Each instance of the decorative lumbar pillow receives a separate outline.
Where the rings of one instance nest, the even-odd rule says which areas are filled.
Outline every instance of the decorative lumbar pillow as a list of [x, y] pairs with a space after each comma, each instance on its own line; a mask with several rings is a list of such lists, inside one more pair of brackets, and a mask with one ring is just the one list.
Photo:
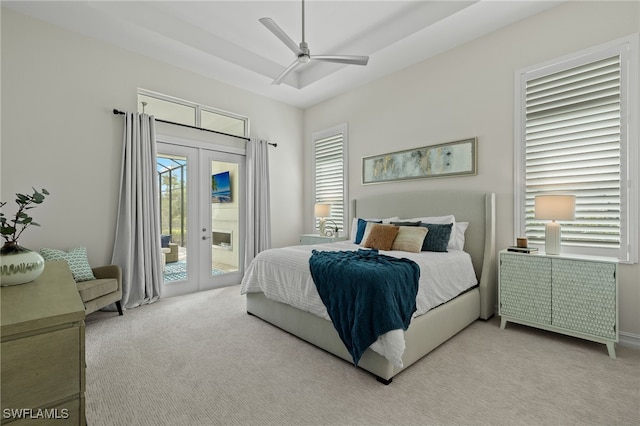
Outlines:
[[428, 232], [428, 228], [419, 226], [415, 226], [400, 226], [399, 231], [392, 245], [392, 250], [411, 252], [416, 253], [422, 251], [423, 242]]
[[425, 227], [429, 230], [424, 240], [421, 251], [448, 252], [448, 245], [453, 225], [452, 223], [446, 224], [437, 224], [423, 223], [419, 226]]
[[67, 252], [61, 250], [46, 248], [41, 248], [40, 253], [46, 261], [65, 261], [67, 262], [75, 280], [77, 282], [92, 280], [96, 279], [90, 266], [88, 261], [86, 247], [78, 247], [72, 249]]
[[370, 231], [364, 243], [364, 247], [387, 251], [391, 250], [394, 241], [399, 231], [400, 226], [377, 224], [370, 224]]

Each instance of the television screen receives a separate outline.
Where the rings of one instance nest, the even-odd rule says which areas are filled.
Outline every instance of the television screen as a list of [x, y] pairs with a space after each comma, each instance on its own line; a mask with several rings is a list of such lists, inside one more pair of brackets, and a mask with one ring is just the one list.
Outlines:
[[230, 178], [230, 174], [228, 170], [224, 172], [212, 175], [211, 192], [212, 203], [228, 203], [232, 201], [231, 195]]

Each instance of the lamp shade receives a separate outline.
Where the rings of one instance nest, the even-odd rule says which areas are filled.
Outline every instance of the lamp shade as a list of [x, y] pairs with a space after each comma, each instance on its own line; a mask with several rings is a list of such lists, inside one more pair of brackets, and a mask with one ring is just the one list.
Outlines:
[[539, 195], [535, 197], [535, 218], [545, 220], [575, 220], [575, 195]]
[[316, 203], [314, 209], [315, 217], [322, 218], [330, 217], [331, 209], [331, 204]]

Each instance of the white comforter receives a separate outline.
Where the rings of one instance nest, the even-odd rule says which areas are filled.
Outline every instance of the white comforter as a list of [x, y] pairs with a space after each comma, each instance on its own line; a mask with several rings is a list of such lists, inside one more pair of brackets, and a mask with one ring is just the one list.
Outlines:
[[[313, 249], [326, 251], [357, 250], [363, 248], [350, 242], [339, 242], [327, 244], [294, 246], [263, 251], [254, 259], [245, 273], [241, 286], [241, 293], [262, 292], [269, 299], [281, 302], [330, 320], [326, 308], [318, 294], [309, 269], [309, 259]], [[447, 253], [428, 252], [414, 253], [399, 251], [380, 251], [381, 254], [397, 257], [404, 257], [415, 261], [420, 267], [421, 273], [414, 317], [424, 314], [430, 309], [448, 301], [477, 284], [470, 256], [465, 251], [451, 250]], [[371, 348], [386, 358], [396, 366], [403, 367], [401, 358], [405, 348], [404, 335], [403, 330], [394, 330], [378, 338]]]

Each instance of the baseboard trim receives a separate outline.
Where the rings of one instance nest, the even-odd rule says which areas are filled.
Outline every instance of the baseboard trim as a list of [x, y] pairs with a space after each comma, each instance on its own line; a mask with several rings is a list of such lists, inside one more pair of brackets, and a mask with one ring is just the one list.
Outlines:
[[619, 334], [619, 343], [621, 346], [628, 347], [638, 350], [640, 350], [640, 335], [620, 331]]

